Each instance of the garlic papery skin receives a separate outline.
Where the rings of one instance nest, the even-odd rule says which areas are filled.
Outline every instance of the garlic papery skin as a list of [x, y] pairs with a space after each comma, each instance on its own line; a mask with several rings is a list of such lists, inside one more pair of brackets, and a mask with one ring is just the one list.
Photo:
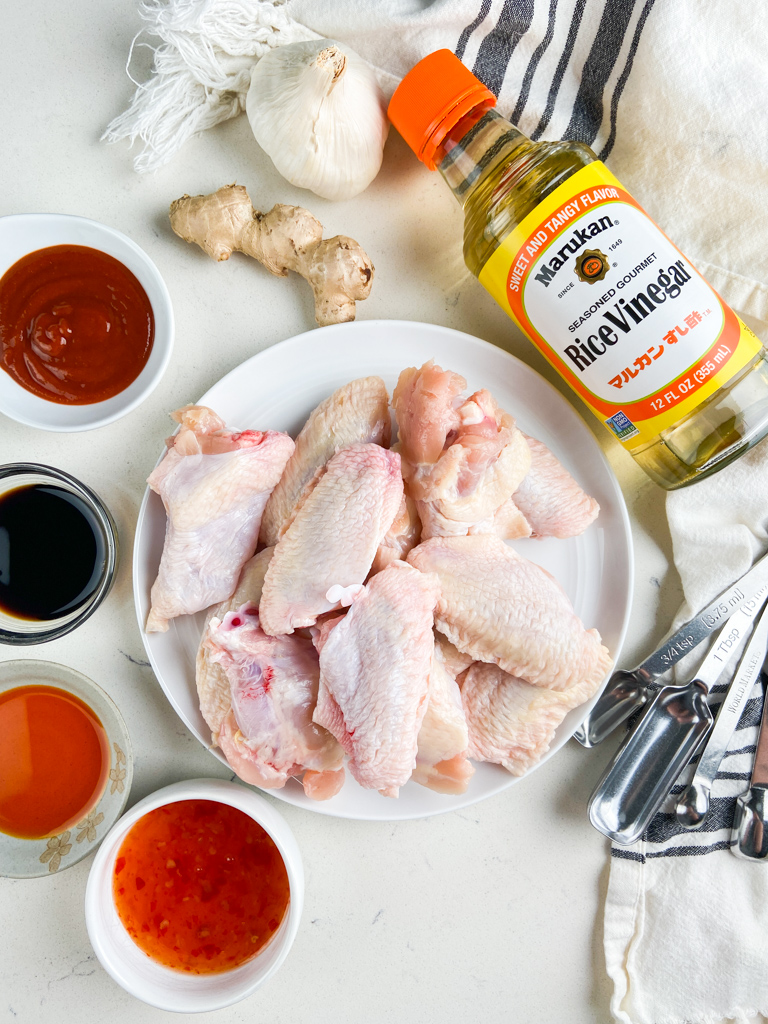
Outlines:
[[364, 190], [378, 173], [389, 128], [384, 97], [372, 70], [355, 52], [329, 38], [282, 45], [267, 53], [254, 67], [246, 100], [246, 112], [257, 141], [270, 157], [278, 171], [291, 183], [331, 200], [349, 199]]

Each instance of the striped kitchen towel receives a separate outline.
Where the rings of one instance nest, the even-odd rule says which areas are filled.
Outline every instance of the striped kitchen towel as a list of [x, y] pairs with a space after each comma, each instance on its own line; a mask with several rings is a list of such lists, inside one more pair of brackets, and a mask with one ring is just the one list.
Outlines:
[[[612, 1008], [615, 1019], [626, 1024], [711, 1024], [727, 1019], [743, 1023], [768, 1016], [768, 865], [739, 860], [728, 851], [736, 797], [748, 790], [763, 701], [762, 683], [756, 683], [712, 789], [711, 811], [701, 830], [687, 831], [677, 824], [674, 811], [677, 798], [694, 773], [694, 762], [686, 768], [640, 842], [630, 847], [612, 846], [610, 879], [606, 901], [604, 938], [607, 968], [614, 984]], [[764, 442], [731, 466], [690, 488], [668, 494], [667, 511], [676, 559], [686, 598], [674, 625], [682, 624], [740, 575], [768, 548], [768, 442]], [[679, 679], [689, 679], [703, 654], [694, 652], [679, 667]], [[722, 701], [727, 682], [713, 686], [711, 704], [714, 712]]]
[[139, 171], [153, 170], [167, 161], [192, 134], [242, 112], [252, 65], [273, 46], [300, 39], [331, 37], [350, 45], [372, 65], [387, 96], [418, 59], [439, 48], [450, 48], [498, 95], [498, 109], [534, 139], [573, 139], [589, 144], [729, 302], [755, 329], [768, 320], [768, 305], [762, 224], [768, 197], [768, 68], [762, 45], [768, 9], [743, 0], [433, 0], [146, 0], [138, 5], [144, 28], [133, 42], [155, 47], [155, 74], [139, 85], [129, 108], [109, 125], [104, 138], [140, 140], [143, 144], [133, 163]]

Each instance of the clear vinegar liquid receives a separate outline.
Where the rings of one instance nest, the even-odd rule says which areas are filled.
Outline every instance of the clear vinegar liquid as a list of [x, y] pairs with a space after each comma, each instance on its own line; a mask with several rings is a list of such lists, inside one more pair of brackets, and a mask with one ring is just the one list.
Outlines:
[[[588, 146], [574, 142], [534, 143], [484, 103], [465, 116], [445, 137], [434, 161], [465, 211], [463, 256], [469, 269], [476, 277], [507, 235], [566, 179], [598, 158]], [[638, 463], [655, 482], [666, 489], [676, 489], [706, 477], [737, 458], [768, 434], [768, 354], [764, 349], [735, 377], [694, 410], [643, 447], [630, 452]]]

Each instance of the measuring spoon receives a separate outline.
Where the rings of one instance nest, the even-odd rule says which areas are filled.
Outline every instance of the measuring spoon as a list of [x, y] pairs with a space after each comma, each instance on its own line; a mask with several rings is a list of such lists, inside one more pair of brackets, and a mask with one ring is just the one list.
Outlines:
[[647, 704], [654, 682], [718, 629], [733, 615], [748, 603], [768, 580], [768, 555], [765, 555], [743, 576], [724, 591], [691, 620], [682, 626], [642, 663], [633, 670], [619, 670], [613, 673], [603, 692], [573, 736], [584, 746], [590, 748], [601, 742], [637, 709]]
[[674, 781], [709, 733], [713, 719], [707, 701], [708, 692], [723, 672], [768, 596], [768, 584], [723, 626], [692, 681], [681, 687], [664, 686], [646, 707], [637, 725], [627, 736], [605, 771], [593, 793], [588, 806], [590, 821], [596, 829], [620, 845], [630, 845], [640, 838], [667, 795]]
[[691, 782], [681, 794], [676, 807], [676, 818], [683, 827], [690, 829], [700, 828], [709, 812], [711, 789], [721, 763], [754, 685], [759, 676], [768, 644], [768, 611], [763, 611], [727, 691]]
[[764, 703], [760, 731], [755, 756], [750, 788], [747, 793], [737, 798], [731, 838], [730, 851], [738, 857], [754, 861], [760, 861], [768, 857], [768, 724], [768, 701], [764, 693]]

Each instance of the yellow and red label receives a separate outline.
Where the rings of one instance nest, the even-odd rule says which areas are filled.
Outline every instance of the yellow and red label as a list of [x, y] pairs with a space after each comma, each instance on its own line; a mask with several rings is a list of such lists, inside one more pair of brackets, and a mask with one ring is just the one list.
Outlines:
[[566, 381], [629, 450], [641, 449], [667, 428], [679, 421], [738, 373], [763, 346], [600, 161], [595, 161], [569, 178], [553, 192], [507, 236], [482, 269], [479, 281], [512, 317]]

